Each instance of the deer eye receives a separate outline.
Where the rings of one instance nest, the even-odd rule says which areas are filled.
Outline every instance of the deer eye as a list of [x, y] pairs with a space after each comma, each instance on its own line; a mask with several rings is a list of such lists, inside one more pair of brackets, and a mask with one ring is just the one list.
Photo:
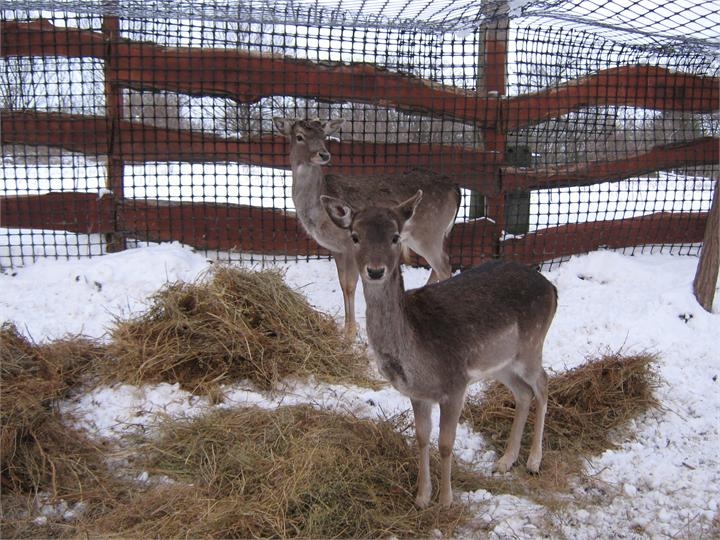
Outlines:
[[353, 232], [352, 234], [351, 232], [351, 238], [354, 244], [358, 244], [360, 240], [358, 234]]
[[297, 134], [296, 135], [296, 141], [299, 142], [303, 142], [305, 139], [304, 135], [303, 135], [299, 133]]
[[397, 234], [394, 234], [392, 238], [392, 242], [393, 244], [397, 244], [400, 240], [400, 235], [396, 233]]

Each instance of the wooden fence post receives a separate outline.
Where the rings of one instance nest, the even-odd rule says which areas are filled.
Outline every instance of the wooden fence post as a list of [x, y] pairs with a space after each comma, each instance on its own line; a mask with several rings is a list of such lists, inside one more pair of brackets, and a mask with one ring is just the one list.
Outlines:
[[[485, 18], [480, 30], [480, 48], [478, 56], [477, 81], [477, 93], [479, 97], [498, 96], [505, 95], [507, 62], [507, 48], [509, 24], [509, 6], [507, 1], [501, 2], [486, 0], [483, 6], [483, 11]], [[487, 196], [471, 192], [469, 218], [490, 217], [497, 223], [499, 232], [504, 229], [505, 215], [505, 194], [501, 192], [498, 196]], [[496, 125], [490, 128], [481, 129], [482, 142], [486, 151], [495, 152], [504, 156], [506, 140], [501, 118]], [[500, 238], [496, 238], [495, 255], [499, 255]], [[500, 168], [495, 171], [497, 183], [500, 184]]]
[[102, 23], [102, 31], [105, 37], [106, 43], [104, 63], [106, 114], [109, 146], [107, 157], [107, 176], [106, 187], [111, 191], [114, 202], [114, 224], [115, 232], [106, 234], [106, 252], [115, 252], [124, 250], [126, 246], [126, 239], [118, 222], [118, 208], [122, 203], [124, 196], [124, 162], [119, 147], [120, 135], [119, 131], [123, 113], [123, 100], [121, 87], [114, 83], [117, 63], [115, 42], [118, 38], [120, 33], [119, 21], [117, 17], [105, 16]]
[[720, 267], [720, 181], [716, 181], [711, 208], [707, 219], [702, 249], [693, 284], [693, 288], [695, 296], [702, 307], [709, 312], [712, 312], [715, 291], [717, 286]]
[[[505, 196], [505, 230], [507, 234], [517, 235], [526, 234], [529, 230], [530, 216], [530, 192], [521, 190], [507, 191], [503, 188]], [[533, 166], [531, 148], [526, 145], [519, 145], [515, 146], [507, 146], [504, 158], [504, 164], [515, 167], [527, 168]]]

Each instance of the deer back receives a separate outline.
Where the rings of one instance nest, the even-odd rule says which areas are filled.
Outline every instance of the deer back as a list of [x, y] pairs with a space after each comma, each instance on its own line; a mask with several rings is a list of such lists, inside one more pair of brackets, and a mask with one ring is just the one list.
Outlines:
[[406, 292], [405, 307], [409, 323], [436, 350], [441, 351], [448, 341], [462, 340], [470, 349], [486, 344], [505, 332], [516, 332], [523, 341], [535, 335], [544, 337], [556, 310], [557, 294], [555, 287], [541, 274], [535, 270], [514, 262], [492, 261], [464, 271], [448, 280]]
[[[405, 380], [397, 388], [407, 387], [406, 394], [441, 401], [442, 396], [463, 387], [473, 380], [492, 376], [518, 359], [534, 358], [533, 352], [542, 345], [557, 307], [557, 294], [554, 286], [535, 270], [510, 262], [490, 262], [463, 272], [447, 280], [402, 293], [399, 299], [386, 291], [365, 296], [368, 303], [368, 337], [378, 356], [397, 359]], [[399, 275], [399, 267], [394, 274]]]
[[349, 176], [325, 175], [322, 195], [328, 195], [345, 201], [355, 208], [366, 208], [374, 206], [391, 207], [398, 205], [410, 198], [420, 189], [424, 194], [412, 218], [413, 227], [420, 223], [445, 230], [452, 226], [459, 207], [461, 194], [459, 188], [444, 177], [430, 171], [415, 169], [399, 174], [380, 173], [373, 175]]
[[293, 199], [302, 222], [312, 235], [314, 229], [325, 225], [326, 216], [319, 202], [320, 196], [327, 195], [344, 200], [355, 207], [394, 206], [409, 198], [420, 188], [425, 194], [413, 224], [407, 230], [416, 229], [417, 234], [424, 235], [424, 227], [445, 231], [451, 228], [458, 210], [461, 196], [459, 188], [448, 179], [433, 172], [418, 169], [399, 174], [385, 174], [379, 166], [377, 174], [359, 176], [323, 174], [321, 167], [329, 162], [331, 157], [324, 143], [327, 137], [337, 132], [344, 123], [342, 119], [323, 122], [316, 120], [295, 120], [273, 118], [276, 128], [287, 137], [290, 145], [290, 159], [293, 172]]

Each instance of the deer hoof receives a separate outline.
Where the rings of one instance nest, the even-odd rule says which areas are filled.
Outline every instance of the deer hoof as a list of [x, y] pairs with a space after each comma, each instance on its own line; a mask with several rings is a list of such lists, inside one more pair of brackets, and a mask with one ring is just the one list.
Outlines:
[[358, 329], [356, 323], [346, 323], [344, 327], [344, 333], [346, 338], [350, 341], [354, 341], [358, 336]]
[[538, 474], [541, 460], [541, 456], [535, 456], [531, 455], [528, 459], [526, 467], [528, 471], [534, 474]]
[[453, 499], [452, 493], [445, 495], [441, 495], [439, 502], [441, 507], [446, 509], [450, 507], [452, 505]]
[[507, 472], [511, 469], [513, 465], [515, 460], [510, 458], [505, 455], [494, 464], [493, 469], [494, 471], [502, 474]]

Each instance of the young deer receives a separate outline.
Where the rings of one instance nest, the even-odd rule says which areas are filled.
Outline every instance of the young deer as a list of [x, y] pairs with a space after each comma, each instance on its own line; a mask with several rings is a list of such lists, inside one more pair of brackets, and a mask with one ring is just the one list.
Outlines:
[[370, 176], [323, 175], [322, 166], [328, 163], [331, 157], [325, 145], [325, 139], [339, 130], [344, 123], [342, 119], [323, 122], [316, 120], [293, 120], [275, 117], [273, 121], [276, 127], [289, 141], [293, 181], [292, 195], [298, 218], [306, 231], [317, 243], [330, 251], [335, 261], [344, 301], [346, 330], [351, 334], [355, 332], [355, 293], [359, 274], [352, 253], [352, 243], [346, 232], [334, 225], [320, 203], [320, 197], [326, 195], [340, 198], [360, 207], [396, 205], [410, 197], [420, 188], [425, 193], [424, 202], [417, 207], [414, 217], [405, 224], [405, 246], [425, 258], [432, 268], [428, 283], [450, 277], [451, 271], [445, 240], [453, 225], [460, 204], [460, 191], [456, 185], [444, 181], [435, 175], [418, 171], [412, 171], [402, 175], [379, 174]]
[[492, 378], [505, 384], [514, 394], [516, 410], [506, 451], [494, 466], [500, 473], [509, 470], [518, 458], [522, 435], [533, 396], [537, 399], [537, 411], [527, 469], [537, 473], [542, 457], [542, 440], [547, 401], [547, 376], [541, 364], [544, 339], [556, 311], [557, 295], [555, 287], [538, 272], [516, 263], [493, 261], [466, 271], [447, 280], [405, 292], [400, 265], [401, 247], [407, 235], [406, 227], [419, 206], [423, 191], [418, 191], [413, 197], [395, 207], [356, 207], [338, 198], [322, 197], [322, 203], [334, 223], [345, 231], [353, 246], [352, 255], [361, 274], [367, 309], [367, 337], [376, 356], [380, 372], [402, 393], [410, 398], [414, 412], [417, 442], [419, 447], [419, 468], [416, 504], [422, 508], [429, 504], [431, 493], [428, 446], [431, 429], [431, 411], [433, 404], [440, 403], [439, 447], [441, 459], [440, 504], [446, 507], [452, 503], [451, 462], [456, 430], [468, 385], [482, 378]]

